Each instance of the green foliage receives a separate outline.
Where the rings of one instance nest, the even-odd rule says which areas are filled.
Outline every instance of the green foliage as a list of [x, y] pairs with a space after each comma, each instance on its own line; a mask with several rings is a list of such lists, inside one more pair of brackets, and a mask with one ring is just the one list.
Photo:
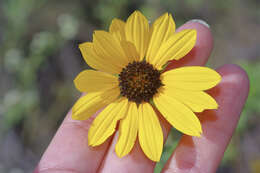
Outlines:
[[237, 129], [239, 133], [243, 133], [248, 127], [248, 122], [252, 116], [260, 116], [260, 101], [259, 103], [260, 97], [260, 83], [259, 79], [260, 73], [260, 62], [251, 63], [247, 62], [243, 62], [239, 64], [244, 68], [244, 69], [247, 73], [249, 77], [250, 85], [250, 90], [247, 101], [243, 110], [241, 118], [239, 122], [238, 127]]
[[70, 14], [62, 13], [57, 18], [57, 31], [53, 30], [42, 30], [33, 33], [31, 39], [27, 39], [30, 28], [34, 26], [34, 24], [29, 22], [33, 13], [44, 6], [44, 2], [36, 3], [36, 1], [30, 0], [12, 0], [3, 2], [3, 12], [8, 22], [4, 29], [3, 45], [0, 49], [0, 55], [2, 55], [3, 67], [9, 76], [7, 82], [9, 85], [8, 92], [3, 95], [3, 100], [1, 103], [1, 110], [0, 115], [4, 118], [0, 123], [0, 134], [7, 131], [9, 129], [22, 123], [24, 119], [32, 119], [31, 116], [32, 112], [39, 112], [46, 113], [41, 109], [39, 91], [37, 80], [39, 71], [44, 67], [48, 60], [47, 57], [51, 56], [56, 52], [69, 40], [75, 37], [78, 32], [79, 23], [77, 19]]
[[247, 73], [249, 77], [250, 83], [250, 90], [248, 99], [244, 110], [247, 111], [251, 113], [256, 112], [260, 113], [260, 101], [259, 103], [260, 97], [260, 82], [259, 78], [260, 74], [260, 62], [251, 62], [253, 63], [246, 62], [245, 63], [241, 63], [241, 65], [245, 70]]

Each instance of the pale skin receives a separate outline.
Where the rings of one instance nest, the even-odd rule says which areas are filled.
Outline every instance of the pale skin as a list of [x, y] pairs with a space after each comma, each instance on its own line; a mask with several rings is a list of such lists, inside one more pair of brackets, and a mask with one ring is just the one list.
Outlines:
[[[183, 135], [178, 145], [162, 171], [164, 173], [211, 173], [215, 172], [219, 165], [228, 144], [237, 125], [240, 115], [248, 94], [249, 86], [249, 82], [246, 72], [236, 65], [224, 65], [216, 70], [222, 77], [222, 81], [214, 88], [207, 92], [214, 97], [220, 106], [217, 110], [208, 110], [197, 114], [202, 124], [203, 134], [199, 137], [194, 137]], [[71, 120], [71, 112], [69, 112], [42, 157], [34, 173], [86, 173], [103, 172], [112, 173], [117, 172], [124, 173], [128, 172], [141, 173], [152, 173], [156, 163], [148, 159], [143, 153], [138, 143], [136, 143], [132, 151], [126, 157], [118, 158], [114, 150], [118, 135], [118, 131], [103, 144], [95, 148], [89, 147], [87, 142], [88, 130], [92, 122], [96, 115], [93, 115], [90, 119], [83, 121]], [[192, 51], [181, 60], [172, 62], [167, 68], [170, 69], [180, 66], [201, 65], [205, 65], [209, 57], [213, 47], [213, 39], [209, 28], [197, 22], [188, 22], [180, 27], [177, 31], [184, 29], [197, 29], [197, 39], [196, 44]], [[165, 140], [170, 130], [170, 126], [161, 116], [160, 118]]]

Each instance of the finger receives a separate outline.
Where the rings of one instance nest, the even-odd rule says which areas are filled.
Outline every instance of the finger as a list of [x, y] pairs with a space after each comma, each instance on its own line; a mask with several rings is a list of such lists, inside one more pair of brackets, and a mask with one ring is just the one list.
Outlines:
[[108, 139], [103, 145], [93, 148], [88, 146], [87, 136], [90, 125], [95, 116], [85, 121], [77, 121], [71, 119], [71, 112], [69, 112], [51, 142], [44, 154], [36, 169], [34, 173], [51, 173], [62, 172], [66, 173], [79, 172], [96, 172], [102, 160], [111, 140], [112, 139]]
[[179, 60], [172, 60], [170, 64], [167, 66], [166, 70], [169, 70], [178, 67], [195, 65], [202, 66], [200, 65], [205, 65], [213, 49], [213, 38], [210, 30], [209, 27], [204, 21], [200, 20], [191, 20], [177, 29], [177, 32], [186, 29], [196, 29], [197, 33], [197, 38], [195, 46], [186, 56]]
[[[126, 170], [129, 172], [136, 172], [134, 173], [143, 172], [153, 172], [154, 167], [155, 163], [148, 159], [143, 153], [137, 141], [132, 151], [126, 156], [122, 158], [117, 157], [115, 150], [115, 145], [117, 141], [117, 134], [113, 139], [112, 144], [109, 149], [100, 169], [100, 172], [117, 172], [117, 170]], [[178, 62], [173, 60], [167, 69], [176, 67], [175, 63], [178, 63], [178, 66], [183, 65], [204, 65], [207, 60], [209, 56], [213, 46], [213, 42], [211, 34], [209, 28], [197, 22], [189, 22], [181, 26], [177, 31], [185, 29], [197, 29], [197, 39], [196, 44], [192, 51]], [[162, 120], [161, 123], [165, 138], [166, 138], [170, 128], [170, 125], [164, 120]]]
[[215, 110], [206, 111], [200, 114], [199, 117], [202, 123], [203, 133], [201, 137], [192, 137], [185, 135], [181, 139], [179, 144], [171, 157], [168, 161], [166, 166], [164, 169], [164, 173], [171, 173], [175, 172], [182, 173], [199, 173], [197, 172], [210, 173], [215, 172], [219, 164], [236, 126], [238, 122], [242, 109], [247, 98], [249, 87], [249, 81], [245, 72], [239, 67], [235, 65], [226, 65], [218, 70], [222, 77], [221, 83], [209, 92], [215, 98], [219, 105], [219, 109]]

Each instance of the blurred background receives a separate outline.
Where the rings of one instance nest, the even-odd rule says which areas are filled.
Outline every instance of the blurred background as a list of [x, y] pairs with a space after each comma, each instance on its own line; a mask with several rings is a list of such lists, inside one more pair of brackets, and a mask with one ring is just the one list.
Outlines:
[[[30, 0], [0, 0], [0, 6], [0, 173], [27, 173], [33, 170], [67, 112], [71, 107], [79, 95], [73, 85], [73, 78], [82, 70], [88, 68], [80, 54], [77, 44], [92, 40], [92, 31], [99, 29], [107, 29], [112, 19], [116, 17], [124, 20], [136, 9], [141, 10], [151, 22], [166, 11], [172, 13], [178, 26], [191, 19], [203, 19], [209, 23], [215, 40], [215, 46], [208, 65], [215, 68], [227, 63], [239, 64], [248, 72], [251, 83], [250, 94], [237, 129], [217, 173], [246, 173], [251, 172], [260, 173], [260, 86], [260, 31], [260, 0], [220, 0], [216, 1], [198, 0], [189, 0], [185, 1], [177, 0], [108, 0], [104, 1], [98, 0], [61, 0], [46, 0], [42, 1]], [[158, 173], [174, 148], [178, 137], [172, 132], [166, 144], [161, 162], [157, 164], [156, 171]]]

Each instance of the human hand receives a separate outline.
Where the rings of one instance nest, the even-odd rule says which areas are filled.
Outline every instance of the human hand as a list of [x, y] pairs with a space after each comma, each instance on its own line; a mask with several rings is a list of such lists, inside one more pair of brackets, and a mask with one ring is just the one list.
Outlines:
[[[210, 173], [215, 172], [221, 160], [239, 119], [240, 114], [248, 94], [249, 86], [248, 78], [245, 72], [239, 67], [235, 65], [225, 65], [217, 70], [222, 77], [222, 81], [214, 88], [207, 92], [214, 97], [220, 106], [217, 110], [208, 110], [201, 113], [197, 114], [202, 124], [203, 134], [199, 137], [194, 137], [183, 135], [177, 147], [164, 168], [163, 173], [171, 173], [175, 172], [182, 173], [186, 172], [195, 173]], [[83, 173], [106, 172], [135, 172], [133, 173], [153, 172], [156, 163], [148, 159], [143, 153], [137, 141], [132, 151], [126, 156], [122, 158], [118, 158], [114, 150], [117, 137], [117, 133], [109, 138], [105, 143], [97, 147], [92, 147], [88, 146], [87, 137], [89, 127], [95, 116], [85, 121], [77, 121], [71, 119], [71, 112], [69, 112], [43, 156], [34, 173]], [[209, 28], [197, 21], [191, 21], [180, 27], [177, 31], [184, 29], [197, 29], [197, 41], [195, 46], [190, 53], [180, 60], [169, 64], [168, 68], [173, 68], [181, 66], [200, 65], [204, 65], [208, 59], [213, 47], [213, 40]], [[160, 118], [165, 140], [170, 130], [170, 126], [165, 120]]]

